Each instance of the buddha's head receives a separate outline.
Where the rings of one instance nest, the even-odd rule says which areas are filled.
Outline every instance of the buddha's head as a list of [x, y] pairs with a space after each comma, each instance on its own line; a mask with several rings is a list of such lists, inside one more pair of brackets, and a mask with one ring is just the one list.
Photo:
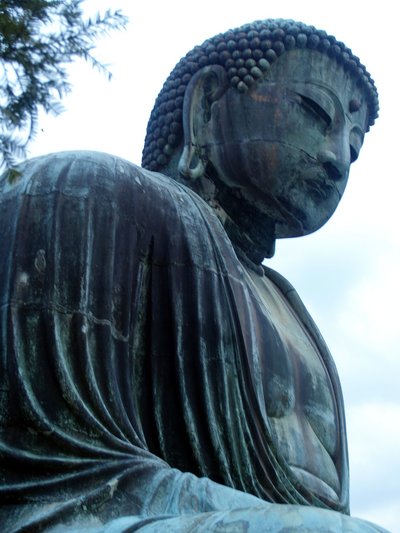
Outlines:
[[334, 212], [346, 187], [350, 165], [357, 159], [365, 133], [374, 122], [378, 111], [378, 98], [374, 83], [365, 68], [345, 45], [326, 33], [300, 23], [284, 20], [268, 20], [256, 22], [214, 37], [192, 51], [176, 65], [159, 95], [149, 121], [143, 157], [143, 167], [163, 172], [193, 188], [214, 206], [234, 237], [245, 250], [253, 250], [252, 259], [258, 262], [273, 253], [275, 239], [308, 234], [320, 228]]

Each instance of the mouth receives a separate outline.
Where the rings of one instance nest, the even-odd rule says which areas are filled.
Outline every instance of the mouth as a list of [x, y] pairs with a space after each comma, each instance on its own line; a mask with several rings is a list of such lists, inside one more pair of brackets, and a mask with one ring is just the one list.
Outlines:
[[311, 196], [315, 201], [322, 201], [327, 200], [332, 197], [332, 194], [338, 194], [337, 189], [334, 184], [327, 179], [322, 177], [316, 178], [311, 178], [304, 181], [304, 185], [307, 190]]
[[[276, 237], [278, 238], [299, 236], [308, 234], [320, 228], [330, 217], [340, 200], [341, 195], [336, 183], [331, 180], [321, 168], [314, 166], [306, 171], [298, 175], [297, 179], [291, 180], [283, 194], [275, 197], [276, 203], [280, 205], [282, 216], [287, 219], [283, 222], [277, 221], [276, 230]], [[290, 226], [290, 232], [286, 230]]]

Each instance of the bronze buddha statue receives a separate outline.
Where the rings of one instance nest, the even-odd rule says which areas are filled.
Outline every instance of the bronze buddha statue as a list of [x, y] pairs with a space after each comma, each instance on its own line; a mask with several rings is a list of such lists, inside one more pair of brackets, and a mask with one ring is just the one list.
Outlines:
[[148, 125], [142, 168], [108, 154], [92, 152], [57, 153], [22, 163], [19, 177], [11, 183], [4, 175], [0, 183], [0, 214], [3, 237], [0, 244], [2, 389], [0, 447], [2, 455], [1, 518], [6, 531], [109, 531], [275, 531], [332, 531], [377, 532], [383, 529], [349, 516], [348, 462], [343, 398], [334, 362], [318, 330], [293, 288], [284, 278], [261, 263], [274, 254], [275, 239], [305, 235], [319, 229], [334, 212], [346, 187], [350, 165], [358, 156], [365, 133], [377, 118], [378, 100], [374, 83], [363, 65], [344, 44], [316, 28], [288, 20], [264, 20], [218, 35], [192, 51], [176, 65], [159, 95]]

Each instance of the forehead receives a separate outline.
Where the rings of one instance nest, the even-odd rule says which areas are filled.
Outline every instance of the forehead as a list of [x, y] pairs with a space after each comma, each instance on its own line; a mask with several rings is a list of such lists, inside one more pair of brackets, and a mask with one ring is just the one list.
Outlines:
[[350, 113], [361, 122], [367, 121], [368, 109], [366, 94], [357, 75], [345, 70], [341, 64], [334, 58], [315, 50], [305, 49], [293, 49], [282, 54], [272, 65], [262, 80], [273, 82], [279, 85], [290, 86], [291, 85], [318, 86], [335, 95], [342, 105], [345, 112]]

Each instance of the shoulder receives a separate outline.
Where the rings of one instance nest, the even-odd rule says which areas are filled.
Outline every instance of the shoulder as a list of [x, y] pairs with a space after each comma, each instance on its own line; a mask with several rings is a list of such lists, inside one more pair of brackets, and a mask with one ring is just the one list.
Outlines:
[[0, 191], [4, 194], [16, 189], [21, 193], [21, 189], [33, 194], [47, 193], [58, 190], [67, 193], [81, 195], [92, 190], [100, 189], [105, 190], [117, 190], [119, 186], [134, 190], [148, 188], [160, 191], [163, 188], [176, 188], [174, 182], [168, 178], [157, 173], [147, 171], [124, 159], [107, 153], [91, 151], [71, 151], [48, 154], [26, 161], [19, 166], [15, 175], [10, 181], [5, 173], [0, 179]]
[[200, 263], [208, 256], [210, 247], [215, 240], [225, 242], [226, 238], [217, 218], [210, 207], [194, 192], [170, 178], [159, 173], [149, 171], [119, 157], [105, 153], [88, 151], [72, 151], [55, 153], [29, 160], [20, 165], [17, 177], [11, 181], [4, 174], [0, 181], [0, 203], [10, 215], [9, 225], [18, 226], [18, 220], [56, 220], [59, 228], [72, 228], [76, 238], [81, 239], [79, 227], [90, 224], [94, 231], [110, 237], [114, 227], [125, 235], [134, 234], [138, 243], [154, 242], [158, 250], [181, 257], [185, 249], [193, 262], [196, 257]]
[[133, 216], [138, 208], [142, 214], [157, 211], [166, 214], [182, 213], [182, 208], [191, 209], [193, 217], [197, 214], [194, 205], [200, 200], [187, 189], [170, 178], [159, 173], [148, 171], [122, 158], [106, 153], [90, 151], [73, 151], [69, 152], [60, 152], [38, 157], [24, 162], [18, 167], [16, 175], [10, 180], [6, 173], [0, 179], [0, 202], [14, 201], [26, 197], [36, 198], [61, 195], [66, 198], [81, 200], [88, 198], [95, 204], [101, 204], [106, 208], [107, 204], [112, 204], [118, 213]]

